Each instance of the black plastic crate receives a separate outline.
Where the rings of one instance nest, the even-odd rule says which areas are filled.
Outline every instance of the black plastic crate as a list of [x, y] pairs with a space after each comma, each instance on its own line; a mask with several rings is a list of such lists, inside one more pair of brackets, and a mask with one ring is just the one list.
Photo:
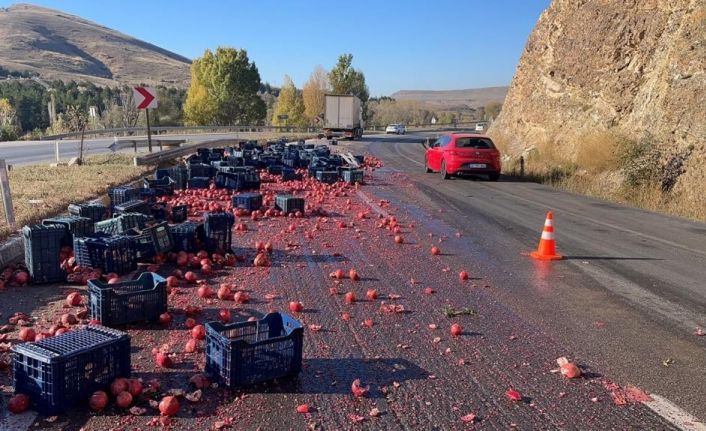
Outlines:
[[158, 202], [160, 203], [155, 203], [150, 205], [150, 213], [151, 217], [155, 219], [160, 221], [167, 220], [168, 216], [167, 209], [167, 205], [164, 203]]
[[343, 180], [347, 183], [364, 183], [364, 170], [342, 170], [342, 176]]
[[60, 225], [34, 225], [23, 227], [22, 232], [25, 254], [25, 263], [33, 283], [49, 283], [65, 281], [66, 277], [66, 273], [61, 269], [60, 254], [61, 246], [66, 234], [66, 229]]
[[172, 207], [172, 221], [175, 223], [180, 223], [187, 220], [188, 216], [188, 205], [180, 205]]
[[15, 392], [29, 395], [33, 408], [44, 415], [54, 415], [61, 414], [77, 403], [84, 403], [94, 391], [107, 389], [116, 377], [130, 377], [131, 368], [130, 357], [130, 338], [126, 333], [98, 325], [91, 325], [81, 329], [73, 330], [61, 335], [48, 338], [35, 343], [25, 343], [13, 345], [13, 383]]
[[305, 209], [305, 203], [304, 198], [297, 197], [290, 195], [277, 195], [275, 201], [275, 206], [282, 211], [286, 213], [290, 213], [298, 211], [304, 213]]
[[121, 214], [113, 218], [101, 221], [102, 222], [95, 223], [95, 231], [110, 234], [118, 234], [134, 228], [140, 229], [144, 228], [149, 218], [147, 215], [140, 213], [127, 213], [125, 214]]
[[190, 180], [196, 177], [204, 177], [211, 178], [215, 173], [215, 169], [209, 164], [201, 163], [196, 164], [189, 164], [188, 171], [188, 176]]
[[271, 175], [281, 175], [282, 173], [283, 166], [281, 165], [268, 165], [267, 170], [267, 172]]
[[260, 209], [262, 205], [262, 195], [258, 193], [244, 193], [232, 196], [232, 201], [233, 207], [238, 208], [244, 209], [248, 211], [254, 211]]
[[316, 171], [316, 179], [321, 182], [328, 184], [332, 184], [338, 181], [339, 177], [337, 171], [323, 171], [320, 170]]
[[264, 382], [274, 379], [298, 375], [302, 369], [303, 329], [301, 323], [284, 313], [270, 313], [260, 320], [235, 323], [224, 325], [218, 322], [210, 322], [206, 324], [207, 343], [206, 348], [206, 372], [213, 376], [221, 383], [230, 388]]
[[133, 213], [139, 213], [147, 215], [151, 215], [149, 203], [141, 200], [132, 200], [127, 202], [120, 204], [114, 206], [114, 215], [120, 214]]
[[169, 228], [174, 244], [173, 251], [178, 252], [182, 251], [187, 252], [198, 252], [204, 240], [205, 234], [204, 229], [204, 225], [200, 223], [190, 222], [185, 222], [175, 225], [170, 225]]
[[215, 177], [215, 184], [217, 188], [222, 188], [234, 190], [240, 189], [244, 187], [245, 181], [243, 174], [230, 173], [218, 172]]
[[210, 177], [193, 177], [188, 180], [188, 188], [191, 189], [204, 189], [209, 187], [210, 183]]
[[301, 180], [302, 178], [301, 174], [298, 174], [294, 169], [290, 168], [284, 168], [282, 171], [282, 180], [285, 181], [290, 181]]
[[106, 326], [116, 326], [130, 323], [159, 320], [159, 315], [167, 311], [167, 284], [165, 278], [155, 273], [145, 271], [135, 280], [125, 281], [114, 284], [105, 283], [97, 279], [88, 281], [89, 307], [91, 319], [97, 320]]
[[283, 165], [284, 165], [291, 168], [297, 168], [299, 165], [299, 161], [298, 159], [290, 158], [283, 158], [282, 161]]
[[167, 222], [163, 222], [139, 231], [128, 233], [134, 247], [138, 261], [143, 261], [150, 259], [159, 254], [172, 250], [174, 243], [172, 236], [169, 230], [169, 226]]
[[68, 211], [70, 215], [75, 216], [86, 217], [91, 219], [93, 223], [100, 221], [107, 217], [107, 210], [105, 206], [99, 204], [92, 203], [88, 204], [72, 204], [68, 206]]
[[147, 189], [151, 189], [155, 190], [156, 196], [166, 196], [174, 194], [174, 185], [175, 181], [168, 177], [164, 177], [160, 179], [153, 179], [145, 178], [143, 181], [143, 188]]
[[206, 212], [204, 216], [205, 247], [208, 252], [231, 252], [232, 244], [232, 229], [235, 220], [233, 214], [229, 212], [214, 212], [216, 213]]
[[51, 225], [58, 225], [64, 227], [65, 231], [65, 235], [62, 241], [62, 246], [73, 246], [73, 238], [76, 236], [83, 236], [94, 233], [94, 223], [90, 218], [75, 216], [66, 216], [64, 217], [56, 217], [42, 220], [42, 225], [48, 226]]
[[174, 187], [178, 189], [185, 189], [187, 185], [188, 177], [188, 171], [186, 167], [182, 166], [175, 166], [168, 169], [168, 175], [171, 180], [174, 181]]
[[109, 189], [108, 193], [111, 201], [111, 212], [116, 205], [119, 205], [132, 200], [140, 199], [141, 195], [141, 189], [130, 187], [122, 186]]
[[75, 238], [74, 243], [74, 253], [77, 265], [84, 267], [99, 268], [106, 273], [114, 272], [120, 275], [125, 274], [137, 268], [137, 262], [136, 251], [129, 237], [123, 236], [113, 236], [101, 233], [97, 233], [87, 237]]

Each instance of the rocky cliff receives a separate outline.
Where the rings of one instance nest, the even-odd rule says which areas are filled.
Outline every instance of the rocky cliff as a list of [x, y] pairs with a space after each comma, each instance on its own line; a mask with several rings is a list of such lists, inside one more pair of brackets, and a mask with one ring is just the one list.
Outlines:
[[615, 130], [636, 140], [648, 132], [661, 141], [681, 147], [689, 144], [703, 145], [706, 134], [706, 0], [554, 0], [540, 18], [526, 45], [500, 116], [493, 125], [491, 133], [502, 136], [512, 152], [518, 152], [541, 141], [554, 143], [568, 153], [576, 150], [577, 139], [594, 130]]

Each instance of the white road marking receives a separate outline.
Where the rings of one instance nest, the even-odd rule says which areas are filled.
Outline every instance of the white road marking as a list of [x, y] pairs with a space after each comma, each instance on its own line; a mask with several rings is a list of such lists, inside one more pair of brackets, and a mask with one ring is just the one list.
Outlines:
[[683, 431], [706, 431], [706, 424], [699, 420], [670, 401], [665, 398], [655, 394], [649, 394], [653, 401], [643, 401], [643, 403], [654, 412], [671, 423], [679, 429]]

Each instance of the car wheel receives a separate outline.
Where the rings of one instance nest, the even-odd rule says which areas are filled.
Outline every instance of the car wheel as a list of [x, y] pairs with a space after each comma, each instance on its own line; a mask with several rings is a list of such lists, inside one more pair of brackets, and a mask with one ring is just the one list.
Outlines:
[[431, 168], [430, 168], [428, 164], [428, 160], [426, 156], [425, 158], [425, 172], [427, 173], [431, 173], [433, 172]]
[[450, 178], [450, 176], [447, 171], [445, 161], [442, 161], [441, 164], [440, 172], [442, 177], [442, 179], [446, 180]]
[[492, 173], [488, 175], [489, 180], [492, 181], [498, 181], [500, 174], [498, 173]]

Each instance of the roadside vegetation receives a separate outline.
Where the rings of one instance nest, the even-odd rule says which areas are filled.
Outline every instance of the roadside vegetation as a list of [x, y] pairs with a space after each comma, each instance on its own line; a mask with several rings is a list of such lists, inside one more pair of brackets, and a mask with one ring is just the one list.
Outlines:
[[[706, 150], [703, 145], [699, 147], [689, 146], [681, 148], [666, 144], [650, 134], [636, 140], [612, 131], [597, 131], [581, 136], [571, 143], [548, 140], [540, 142], [524, 153], [524, 175], [528, 179], [577, 193], [653, 211], [674, 215], [706, 222], [706, 196], [703, 192], [703, 186], [706, 182], [706, 167], [703, 162], [706, 158]], [[519, 154], [515, 154], [504, 166], [505, 174], [520, 176]], [[497, 132], [492, 134], [503, 154], [513, 154], [502, 134]], [[561, 150], [572, 147], [573, 151]]]
[[[82, 165], [50, 167], [43, 165], [14, 167], [9, 173], [9, 177], [17, 226], [42, 222], [41, 220], [67, 211], [67, 206], [71, 203], [78, 203], [104, 196], [107, 188], [127, 183], [138, 179], [155, 168], [147, 166], [134, 166], [130, 155], [113, 154], [87, 157]], [[5, 222], [5, 215], [0, 205], [0, 241], [14, 233]]]

